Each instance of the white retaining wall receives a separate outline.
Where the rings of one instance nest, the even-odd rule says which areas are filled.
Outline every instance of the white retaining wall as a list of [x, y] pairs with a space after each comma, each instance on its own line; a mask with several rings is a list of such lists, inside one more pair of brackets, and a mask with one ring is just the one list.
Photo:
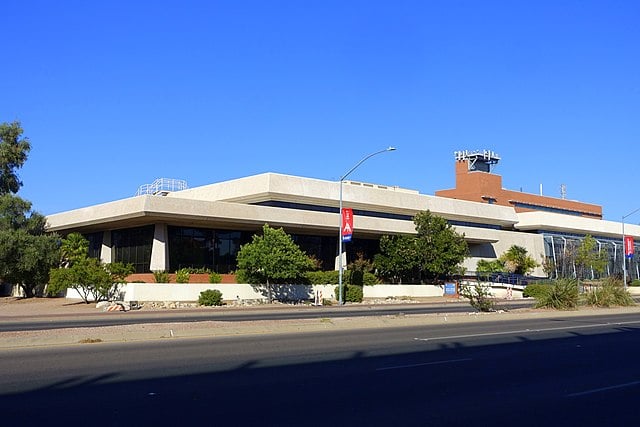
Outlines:
[[[217, 289], [222, 293], [223, 299], [227, 301], [238, 300], [257, 300], [268, 301], [266, 287], [246, 284], [171, 284], [143, 283], [127, 283], [120, 286], [120, 296], [123, 301], [155, 301], [190, 302], [197, 301], [200, 293], [208, 289]], [[363, 287], [364, 298], [379, 299], [408, 297], [417, 298], [440, 297], [444, 295], [444, 290], [442, 286], [430, 285], [376, 285]], [[272, 296], [274, 300], [286, 301], [299, 300], [313, 300], [318, 292], [322, 293], [321, 298], [338, 300], [334, 292], [336, 285], [272, 285]], [[493, 296], [497, 298], [508, 298], [507, 289], [502, 285], [496, 285], [491, 291]], [[80, 299], [79, 293], [69, 288], [65, 297], [75, 299]], [[512, 292], [512, 298], [517, 299], [522, 298], [521, 288], [513, 287]], [[628, 289], [632, 295], [640, 295], [640, 288], [629, 287]]]
[[[163, 301], [186, 302], [197, 301], [201, 292], [208, 289], [217, 289], [222, 293], [223, 299], [227, 301], [238, 300], [268, 300], [267, 287], [245, 284], [199, 284], [127, 283], [120, 286], [120, 296], [123, 301]], [[363, 287], [364, 298], [374, 298], [378, 299], [394, 297], [409, 297], [418, 298], [440, 296], [444, 295], [442, 286], [424, 285], [376, 285]], [[294, 300], [313, 300], [320, 291], [322, 299], [339, 299], [334, 293], [336, 285], [272, 285], [272, 299], [281, 301]], [[79, 300], [80, 296], [74, 289], [68, 289], [65, 297]]]

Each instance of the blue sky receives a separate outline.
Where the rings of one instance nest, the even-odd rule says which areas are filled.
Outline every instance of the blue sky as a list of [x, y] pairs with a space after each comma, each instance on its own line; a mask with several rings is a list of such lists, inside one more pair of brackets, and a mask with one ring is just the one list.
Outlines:
[[[37, 211], [48, 214], [133, 196], [139, 186], [160, 177], [186, 179], [190, 187], [269, 171], [336, 181], [365, 155], [392, 145], [398, 150], [371, 158], [349, 177], [355, 180], [411, 188], [427, 194], [454, 186], [454, 150], [491, 150], [503, 157], [496, 169], [507, 189], [538, 193], [542, 183], [544, 195], [559, 197], [561, 184], [566, 185], [567, 198], [603, 205], [606, 219], [617, 220], [640, 206], [636, 172], [640, 127], [640, 1], [513, 0], [509, 1], [350, 0], [74, 1], [4, 0], [0, 5], [3, 63], [0, 67], [0, 122], [20, 121], [33, 146], [28, 162], [19, 173], [25, 185], [19, 194], [32, 202]], [[640, 213], [625, 220], [640, 223]]]

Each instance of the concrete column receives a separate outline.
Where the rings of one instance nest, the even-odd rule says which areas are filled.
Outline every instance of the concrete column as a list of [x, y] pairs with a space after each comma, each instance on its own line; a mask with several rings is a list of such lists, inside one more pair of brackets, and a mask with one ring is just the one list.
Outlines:
[[154, 236], [152, 248], [150, 267], [150, 271], [167, 271], [169, 264], [169, 258], [167, 240], [167, 224], [155, 224]]
[[101, 250], [100, 258], [102, 262], [107, 264], [112, 262], [112, 252], [111, 235], [111, 231], [104, 231], [103, 234]]

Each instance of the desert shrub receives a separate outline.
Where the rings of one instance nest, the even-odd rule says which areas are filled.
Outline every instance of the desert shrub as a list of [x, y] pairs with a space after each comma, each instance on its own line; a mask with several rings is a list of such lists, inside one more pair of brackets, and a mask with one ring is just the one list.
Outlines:
[[622, 286], [622, 281], [611, 278], [609, 278], [602, 284], [593, 288], [585, 294], [585, 300], [586, 304], [599, 307], [624, 306], [630, 306], [636, 304], [628, 291]]
[[208, 279], [210, 284], [216, 284], [221, 283], [222, 279], [222, 278], [221, 274], [214, 272], [209, 272]]
[[210, 289], [201, 292], [198, 299], [198, 304], [205, 306], [219, 306], [223, 305], [222, 293], [218, 290], [214, 289]]
[[538, 308], [549, 308], [565, 310], [577, 308], [578, 303], [579, 289], [578, 290], [579, 282], [575, 279], [560, 279], [550, 286], [550, 291], [539, 294], [535, 307]]
[[[348, 285], [343, 283], [343, 302], [356, 302], [358, 303], [363, 301], [363, 290], [361, 286], [352, 285]], [[339, 299], [339, 286], [336, 286], [334, 290], [336, 299]]]
[[176, 271], [176, 283], [188, 283], [190, 278], [190, 274], [189, 269], [185, 268], [181, 269]]
[[523, 292], [523, 297], [532, 297], [538, 299], [541, 295], [550, 291], [551, 286], [547, 284], [539, 284], [533, 283], [535, 284], [530, 284], [526, 286]]
[[169, 273], [165, 271], [153, 271], [152, 274], [153, 272], [154, 281], [157, 283], [169, 283]]
[[468, 299], [471, 306], [477, 310], [483, 312], [489, 312], [494, 310], [495, 303], [491, 296], [491, 286], [478, 283], [474, 285], [464, 284], [460, 285], [460, 295]]

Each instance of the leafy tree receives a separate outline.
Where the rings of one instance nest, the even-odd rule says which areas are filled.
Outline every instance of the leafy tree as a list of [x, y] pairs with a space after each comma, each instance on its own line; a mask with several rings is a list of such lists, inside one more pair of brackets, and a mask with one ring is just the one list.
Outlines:
[[11, 123], [4, 123], [0, 124], [0, 194], [16, 194], [22, 185], [22, 183], [16, 173], [16, 169], [21, 168], [26, 161], [31, 147], [28, 139], [22, 137], [23, 129], [18, 121]]
[[459, 234], [444, 218], [433, 214], [428, 210], [418, 213], [414, 218], [417, 234], [418, 250], [422, 275], [428, 280], [433, 280], [443, 276], [450, 276], [460, 273], [460, 264], [468, 254], [468, 246], [463, 235]]
[[586, 235], [577, 249], [575, 260], [577, 270], [580, 278], [585, 278], [589, 275], [591, 269], [595, 272], [599, 274], [603, 273], [606, 269], [608, 261], [608, 256], [605, 252], [599, 251], [597, 241], [590, 235]]
[[15, 195], [22, 185], [16, 171], [24, 165], [31, 147], [29, 141], [22, 137], [23, 130], [18, 122], [0, 124], [0, 280], [19, 286], [26, 297], [33, 297], [42, 293], [49, 278], [49, 269], [57, 264], [59, 256], [58, 236], [45, 234], [46, 218], [42, 215], [33, 211], [31, 203]]
[[531, 272], [539, 265], [532, 257], [528, 255], [526, 248], [516, 245], [512, 245], [505, 253], [501, 255], [499, 259], [504, 265], [508, 272], [523, 275], [525, 275]]
[[304, 273], [313, 269], [314, 264], [311, 258], [294, 243], [291, 237], [281, 228], [275, 229], [265, 224], [262, 231], [262, 235], [254, 235], [251, 242], [241, 246], [237, 256], [237, 263], [240, 276], [250, 284], [265, 284], [267, 288], [268, 300], [272, 301], [271, 283], [289, 283], [304, 280]]
[[63, 267], [50, 270], [49, 292], [56, 294], [71, 288], [76, 290], [86, 304], [92, 300], [99, 301], [112, 299], [119, 283], [123, 283], [126, 277], [134, 271], [132, 265], [119, 263], [103, 264], [97, 259], [88, 257], [88, 242], [80, 233], [71, 233], [61, 243], [63, 255], [61, 263]]
[[403, 235], [395, 235], [391, 236], [385, 235], [380, 238], [380, 252], [374, 256], [374, 265], [378, 275], [394, 283], [412, 282], [419, 277], [419, 259], [417, 241], [415, 236]]
[[0, 199], [0, 280], [20, 287], [27, 298], [41, 295], [49, 279], [49, 269], [57, 264], [59, 260], [58, 238], [54, 235], [46, 235], [44, 230], [46, 222], [44, 216], [31, 210], [31, 203], [12, 194], [1, 194]]
[[444, 218], [432, 214], [429, 210], [418, 213], [414, 218], [417, 235], [413, 236], [402, 235], [390, 236], [383, 236], [380, 241], [381, 253], [374, 258], [374, 263], [380, 275], [385, 278], [400, 282], [407, 280], [432, 281], [440, 277], [460, 274], [460, 264], [468, 254], [468, 247], [463, 235], [458, 234]]

